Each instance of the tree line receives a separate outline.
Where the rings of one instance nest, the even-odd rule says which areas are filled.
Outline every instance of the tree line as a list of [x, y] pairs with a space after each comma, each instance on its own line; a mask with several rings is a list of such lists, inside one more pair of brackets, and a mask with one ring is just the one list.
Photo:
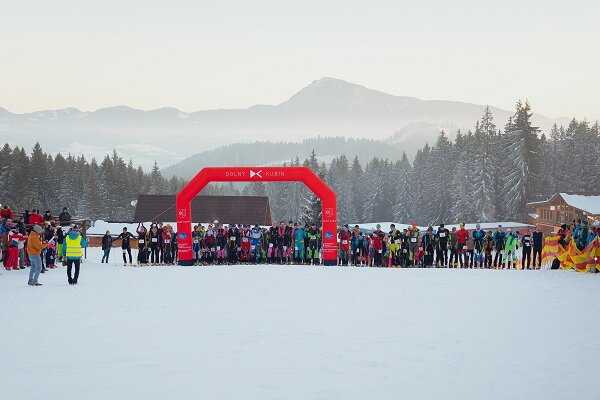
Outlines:
[[[140, 167], [135, 168], [132, 161], [126, 162], [115, 152], [107, 156], [99, 163], [94, 159], [89, 161], [83, 156], [57, 154], [53, 156], [44, 152], [40, 145], [36, 143], [30, 155], [21, 147], [13, 147], [6, 143], [0, 151], [0, 203], [8, 205], [15, 211], [39, 209], [43, 212], [48, 209], [55, 215], [64, 207], [68, 207], [74, 218], [102, 219], [116, 221], [131, 221], [135, 210], [134, 202], [140, 193], [155, 194], [175, 194], [184, 186], [185, 181], [175, 177], [168, 180], [163, 177], [156, 163], [150, 172], [146, 172]], [[224, 194], [228, 191], [226, 187], [211, 185], [204, 190], [202, 194]]]
[[[356, 155], [351, 162], [344, 154], [334, 158], [329, 165], [318, 161], [314, 153], [302, 163], [297, 158], [289, 164], [309, 166], [337, 192], [339, 221], [348, 223], [372, 221], [416, 222], [422, 225], [464, 222], [527, 221], [527, 202], [545, 200], [555, 193], [565, 191], [588, 192], [597, 191], [600, 186], [600, 130], [598, 122], [593, 124], [573, 119], [567, 127], [554, 126], [548, 137], [531, 124], [531, 108], [528, 102], [518, 101], [513, 115], [503, 129], [496, 127], [490, 108], [486, 108], [480, 120], [476, 121], [474, 129], [465, 133], [458, 131], [453, 142], [443, 130], [433, 145], [425, 144], [417, 153], [412, 164], [405, 153], [397, 162], [375, 157], [363, 166]], [[275, 219], [295, 220], [310, 222], [320, 219], [320, 203], [302, 184], [284, 182], [280, 183], [252, 183], [244, 190], [244, 194], [269, 195], [272, 214]]]
[[[458, 131], [453, 141], [442, 131], [433, 145], [426, 143], [411, 162], [405, 153], [398, 161], [375, 157], [363, 165], [356, 154], [352, 160], [341, 154], [327, 164], [317, 158], [314, 151], [303, 161], [297, 158], [283, 165], [308, 166], [337, 192], [339, 221], [346, 223], [375, 221], [416, 222], [422, 225], [460, 222], [526, 221], [527, 217], [526, 203], [546, 199], [558, 191], [592, 192], [600, 188], [600, 128], [598, 123], [572, 120], [567, 127], [554, 126], [548, 136], [531, 124], [531, 105], [518, 101], [513, 115], [503, 129], [496, 127], [491, 111], [487, 107], [473, 129], [465, 133]], [[94, 159], [88, 161], [82, 156], [47, 155], [37, 143], [29, 155], [22, 147], [12, 148], [6, 143], [0, 152], [0, 203], [9, 205], [16, 211], [37, 209], [57, 211], [66, 205], [75, 217], [121, 221], [132, 220], [138, 194], [177, 194], [187, 181], [176, 177], [164, 179], [156, 163], [149, 173], [124, 160], [114, 151], [99, 163]], [[202, 191], [201, 195], [257, 195], [269, 197], [273, 219], [308, 223], [320, 221], [320, 200], [302, 184], [295, 182], [253, 182], [244, 186], [239, 184], [209, 185]]]

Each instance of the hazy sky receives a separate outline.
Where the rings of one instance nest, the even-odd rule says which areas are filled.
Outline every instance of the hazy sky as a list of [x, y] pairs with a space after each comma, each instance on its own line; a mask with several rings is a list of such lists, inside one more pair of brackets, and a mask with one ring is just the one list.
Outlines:
[[73, 106], [87, 111], [116, 104], [148, 109], [171, 106], [190, 112], [209, 108], [238, 108], [258, 104], [278, 104], [319, 77], [331, 76], [397, 95], [488, 104], [511, 109], [517, 98], [529, 98], [535, 111], [551, 117], [567, 116], [600, 118], [600, 0], [585, 0], [409, 1], [350, 1], [307, 0], [285, 1], [185, 0], [19, 1], [0, 0], [0, 106], [16, 113]]

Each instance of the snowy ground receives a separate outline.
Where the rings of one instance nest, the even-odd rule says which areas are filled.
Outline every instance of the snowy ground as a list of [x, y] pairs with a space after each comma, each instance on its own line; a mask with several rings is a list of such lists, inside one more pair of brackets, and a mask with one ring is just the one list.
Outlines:
[[[339, 267], [261, 266], [217, 267], [155, 267], [135, 268], [89, 262], [84, 263], [78, 287], [67, 286], [64, 267], [41, 275], [42, 287], [27, 287], [27, 271], [2, 271], [0, 282], [1, 319], [4, 337], [0, 345], [1, 362], [0, 399], [360, 399], [599, 399], [600, 387], [596, 378], [600, 353], [598, 305], [600, 298], [600, 276], [561, 271], [526, 271], [390, 269]], [[91, 249], [88, 256], [99, 259], [98, 249]]]

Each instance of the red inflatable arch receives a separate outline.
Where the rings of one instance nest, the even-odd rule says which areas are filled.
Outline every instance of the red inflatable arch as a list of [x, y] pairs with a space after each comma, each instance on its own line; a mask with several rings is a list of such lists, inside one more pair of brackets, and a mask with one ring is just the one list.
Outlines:
[[335, 265], [337, 260], [337, 204], [335, 192], [330, 188], [308, 167], [209, 167], [201, 170], [179, 193], [176, 198], [179, 265], [193, 265], [193, 256], [191, 232], [192, 228], [191, 201], [209, 182], [277, 181], [298, 181], [302, 182], [321, 199], [322, 207], [322, 252], [325, 265]]

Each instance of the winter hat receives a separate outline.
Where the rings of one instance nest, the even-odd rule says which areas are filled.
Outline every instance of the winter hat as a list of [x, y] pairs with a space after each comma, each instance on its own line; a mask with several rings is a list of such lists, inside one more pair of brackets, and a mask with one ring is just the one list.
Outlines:
[[476, 228], [480, 228], [480, 224], [478, 222], [476, 225]]
[[78, 232], [79, 230], [79, 226], [75, 225], [72, 227], [72, 229], [73, 231]]
[[[395, 224], [391, 224], [390, 227], [391, 228], [395, 228]], [[376, 226], [379, 228], [380, 226], [381, 225]]]
[[35, 225], [33, 228], [34, 231], [39, 234], [40, 232], [41, 234], [42, 228], [42, 227], [38, 225]]
[[381, 225], [380, 224], [376, 224], [376, 228], [379, 229], [381, 228]]
[[460, 222], [460, 226], [463, 227], [465, 226], [465, 223], [464, 222]]

